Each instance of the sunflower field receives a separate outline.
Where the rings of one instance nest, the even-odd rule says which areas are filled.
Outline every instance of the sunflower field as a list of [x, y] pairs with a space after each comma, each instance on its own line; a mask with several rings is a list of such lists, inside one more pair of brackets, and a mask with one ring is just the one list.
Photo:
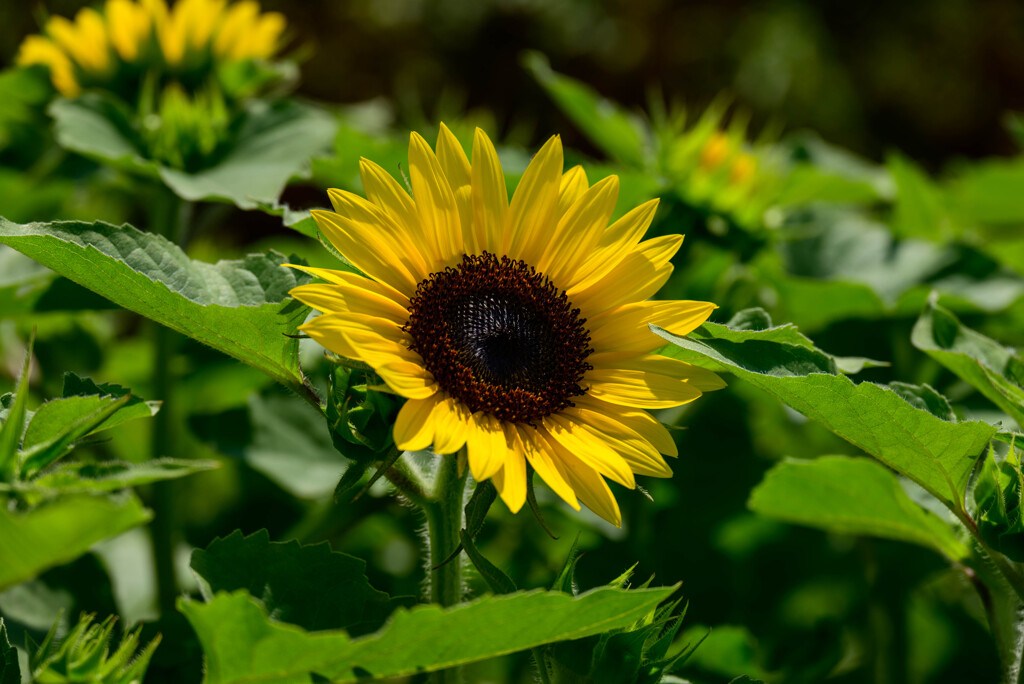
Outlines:
[[835, 4], [796, 0], [586, 2], [582, 0], [308, 0], [33, 0], [0, 6], [0, 554], [0, 684], [200, 684], [363, 682], [423, 684], [1024, 684], [1024, 269], [1024, 113], [1024, 6], [1010, 0]]

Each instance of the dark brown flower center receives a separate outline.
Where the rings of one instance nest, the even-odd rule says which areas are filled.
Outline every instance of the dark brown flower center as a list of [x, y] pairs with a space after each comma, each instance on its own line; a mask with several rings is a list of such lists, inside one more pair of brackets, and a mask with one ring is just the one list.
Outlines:
[[465, 257], [456, 268], [449, 267], [421, 281], [409, 305], [410, 316], [404, 328], [413, 337], [412, 349], [421, 355], [440, 387], [474, 411], [485, 411], [506, 422], [530, 423], [572, 405], [571, 399], [587, 391], [579, 386], [586, 371], [593, 368], [585, 361], [591, 352], [589, 333], [578, 309], [573, 309], [566, 295], [541, 274], [522, 261], [486, 253]]

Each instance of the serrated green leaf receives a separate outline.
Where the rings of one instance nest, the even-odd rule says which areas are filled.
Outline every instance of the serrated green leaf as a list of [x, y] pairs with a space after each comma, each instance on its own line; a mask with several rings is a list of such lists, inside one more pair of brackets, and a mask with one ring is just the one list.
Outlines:
[[376, 630], [395, 606], [395, 602], [386, 594], [373, 588], [365, 576], [365, 561], [331, 550], [327, 542], [303, 547], [297, 541], [271, 542], [266, 529], [245, 537], [237, 530], [227, 537], [215, 539], [205, 550], [198, 549], [193, 552], [191, 567], [202, 578], [201, 587], [205, 599], [212, 600], [215, 594], [243, 589], [260, 600], [272, 618], [311, 630], [343, 629], [353, 636]]
[[127, 494], [115, 497], [74, 496], [49, 503], [24, 513], [12, 512], [0, 509], [0, 590], [31, 578], [49, 568], [72, 560], [85, 552], [96, 542], [116, 535], [148, 521], [151, 515], [134, 495]]
[[[312, 682], [311, 672], [340, 684], [368, 677], [380, 678], [441, 670], [463, 664], [514, 653], [557, 641], [580, 638], [627, 626], [653, 609], [675, 590], [670, 587], [633, 591], [602, 588], [574, 597], [560, 593], [540, 591], [483, 597], [445, 610], [435, 604], [397, 610], [385, 627], [373, 635], [354, 640], [342, 632], [309, 633], [297, 627], [269, 620], [267, 612], [245, 592], [219, 594], [206, 604], [183, 600], [177, 604], [197, 633], [205, 653], [206, 684]], [[501, 626], [501, 638], [495, 638], [495, 628]]]
[[915, 403], [907, 402], [908, 386], [887, 387], [867, 382], [856, 384], [836, 371], [834, 361], [820, 350], [780, 341], [774, 330], [737, 332], [718, 324], [707, 323], [684, 339], [652, 326], [653, 331], [677, 345], [677, 349], [662, 352], [717, 372], [730, 372], [767, 392], [921, 485], [954, 511], [962, 512], [964, 494], [973, 466], [997, 428], [978, 421], [954, 422], [929, 410], [929, 403], [921, 397], [937, 395], [932, 389], [918, 391]]
[[286, 258], [281, 254], [254, 255], [238, 261], [223, 261], [212, 264], [189, 259], [182, 250], [161, 236], [141, 232], [130, 226], [115, 227], [104, 223], [67, 222], [16, 224], [0, 218], [0, 243], [7, 244], [70, 279], [129, 309], [211, 346], [258, 369], [300, 394], [307, 394], [298, 365], [298, 340], [285, 336], [294, 332], [308, 312], [308, 308], [287, 296], [288, 289], [309, 279], [293, 270], [281, 267]]
[[952, 312], [938, 304], [938, 297], [933, 294], [915, 325], [911, 337], [912, 343], [975, 388], [996, 405], [1011, 416], [1018, 424], [1024, 426], [1024, 361], [1013, 351], [990, 338], [963, 325]]
[[291, 99], [272, 101], [250, 100], [237, 126], [233, 144], [211, 167], [192, 173], [167, 167], [143, 158], [131, 135], [129, 119], [116, 105], [96, 93], [87, 93], [74, 99], [58, 99], [52, 103], [48, 111], [53, 118], [56, 137], [62, 146], [105, 163], [143, 175], [157, 176], [181, 198], [191, 201], [228, 201], [243, 209], [254, 209], [262, 205], [275, 205], [290, 177], [309, 175], [311, 158], [329, 151], [337, 128], [336, 117], [322, 109]]
[[7, 632], [6, 626], [2, 617], [0, 617], [0, 684], [21, 684], [21, 676], [17, 650], [10, 644]]
[[824, 456], [811, 461], [787, 460], [773, 467], [751, 494], [747, 507], [761, 515], [789, 522], [847, 534], [873, 536], [909, 542], [932, 548], [956, 562], [968, 558], [969, 550], [958, 538], [953, 526], [912, 501], [900, 485], [895, 475], [885, 467], [869, 459], [838, 456]]

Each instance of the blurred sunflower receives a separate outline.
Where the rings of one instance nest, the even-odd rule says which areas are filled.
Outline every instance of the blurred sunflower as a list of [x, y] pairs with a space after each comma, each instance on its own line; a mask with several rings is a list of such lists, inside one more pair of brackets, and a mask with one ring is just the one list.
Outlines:
[[645, 410], [680, 406], [724, 385], [717, 375], [653, 352], [664, 343], [647, 328], [652, 322], [682, 336], [705, 321], [716, 305], [695, 301], [647, 301], [668, 279], [682, 236], [672, 235], [641, 241], [656, 211], [657, 199], [644, 204], [608, 225], [618, 197], [618, 178], [612, 175], [591, 186], [580, 166], [564, 173], [561, 140], [553, 136], [531, 161], [510, 203], [500, 162], [489, 138], [477, 128], [470, 162], [455, 136], [442, 124], [435, 153], [419, 134], [412, 133], [409, 154], [410, 177], [415, 200], [382, 168], [364, 158], [360, 171], [368, 200], [344, 190], [328, 191], [335, 211], [316, 211], [314, 217], [323, 234], [367, 277], [339, 271], [301, 267], [327, 282], [294, 288], [291, 295], [324, 313], [300, 328], [329, 350], [371, 365], [391, 390], [407, 399], [396, 420], [393, 433], [398, 448], [452, 454], [466, 446], [469, 467], [478, 482], [491, 478], [510, 510], [518, 511], [525, 501], [528, 463], [562, 499], [578, 510], [581, 502], [614, 525], [621, 525], [620, 510], [605, 478], [634, 489], [634, 474], [668, 478], [672, 472], [661, 454], [678, 455], [671, 434]]
[[275, 12], [261, 13], [258, 3], [248, 0], [230, 4], [223, 0], [180, 0], [170, 9], [163, 0], [107, 0], [102, 12], [87, 6], [80, 10], [73, 21], [61, 16], [51, 17], [44, 28], [44, 35], [31, 35], [23, 41], [16, 59], [19, 65], [43, 64], [49, 67], [54, 88], [67, 97], [76, 97], [84, 88], [101, 88], [117, 92], [137, 91], [141, 80], [151, 73], [190, 85], [202, 83], [221, 63], [252, 59], [270, 59], [279, 50], [286, 23], [283, 15]]

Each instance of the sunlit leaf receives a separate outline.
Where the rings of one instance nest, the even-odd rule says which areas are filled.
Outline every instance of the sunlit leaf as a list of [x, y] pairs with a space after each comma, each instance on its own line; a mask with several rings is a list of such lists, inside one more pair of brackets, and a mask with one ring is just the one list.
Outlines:
[[952, 312], [938, 304], [938, 298], [933, 295], [915, 326], [911, 338], [914, 345], [925, 352], [976, 388], [986, 397], [1016, 420], [1018, 424], [1024, 426], [1024, 361], [1010, 349], [990, 338], [962, 325]]
[[788, 522], [810, 526], [829, 531], [894, 539], [933, 548], [953, 560], [963, 560], [969, 553], [952, 526], [910, 499], [893, 473], [883, 466], [869, 459], [838, 456], [824, 456], [810, 461], [788, 460], [775, 466], [752, 492], [748, 505], [756, 513]]
[[127, 309], [132, 310], [258, 368], [276, 380], [300, 393], [306, 393], [298, 366], [298, 341], [289, 337], [305, 317], [309, 309], [286, 296], [289, 289], [306, 280], [304, 275], [280, 266], [287, 260], [281, 254], [254, 255], [238, 261], [223, 261], [213, 264], [189, 259], [177, 246], [160, 236], [141, 232], [130, 226], [117, 227], [102, 223], [67, 222], [16, 224], [0, 218], [0, 241]]
[[[270, 620], [265, 609], [245, 592], [217, 595], [207, 604], [181, 600], [178, 606], [194, 627], [205, 652], [206, 684], [254, 682], [312, 682], [314, 675], [339, 683], [433, 671], [530, 649], [548, 643], [584, 637], [627, 626], [645, 615], [675, 591], [670, 587], [630, 591], [608, 588], [597, 589], [577, 597], [555, 592], [537, 591], [479, 598], [447, 610], [435, 605], [398, 610], [378, 633], [354, 640], [341, 631], [311, 633], [294, 626]], [[501, 625], [501, 638], [496, 638], [495, 627]]]
[[892, 387], [866, 382], [858, 384], [838, 373], [833, 359], [820, 350], [793, 344], [780, 338], [792, 334], [774, 329], [738, 332], [720, 324], [707, 323], [686, 338], [678, 337], [652, 326], [656, 333], [679, 347], [666, 353], [717, 372], [729, 372], [769, 393], [921, 485], [953, 510], [962, 511], [964, 494], [973, 466], [997, 428], [977, 421], [957, 422], [931, 412], [945, 413], [924, 397], [938, 397], [934, 390], [903, 385]]
[[95, 159], [142, 175], [157, 176], [181, 198], [192, 201], [209, 200], [228, 201], [243, 209], [255, 209], [261, 204], [275, 204], [290, 178], [308, 174], [312, 157], [329, 151], [337, 125], [335, 117], [324, 110], [290, 99], [270, 102], [259, 100], [249, 101], [234, 136], [234, 144], [212, 166], [193, 173], [167, 167], [145, 159], [133, 138], [128, 118], [117, 104], [95, 93], [87, 93], [75, 99], [58, 99], [51, 104], [49, 112], [54, 119], [57, 139], [65, 147]]

